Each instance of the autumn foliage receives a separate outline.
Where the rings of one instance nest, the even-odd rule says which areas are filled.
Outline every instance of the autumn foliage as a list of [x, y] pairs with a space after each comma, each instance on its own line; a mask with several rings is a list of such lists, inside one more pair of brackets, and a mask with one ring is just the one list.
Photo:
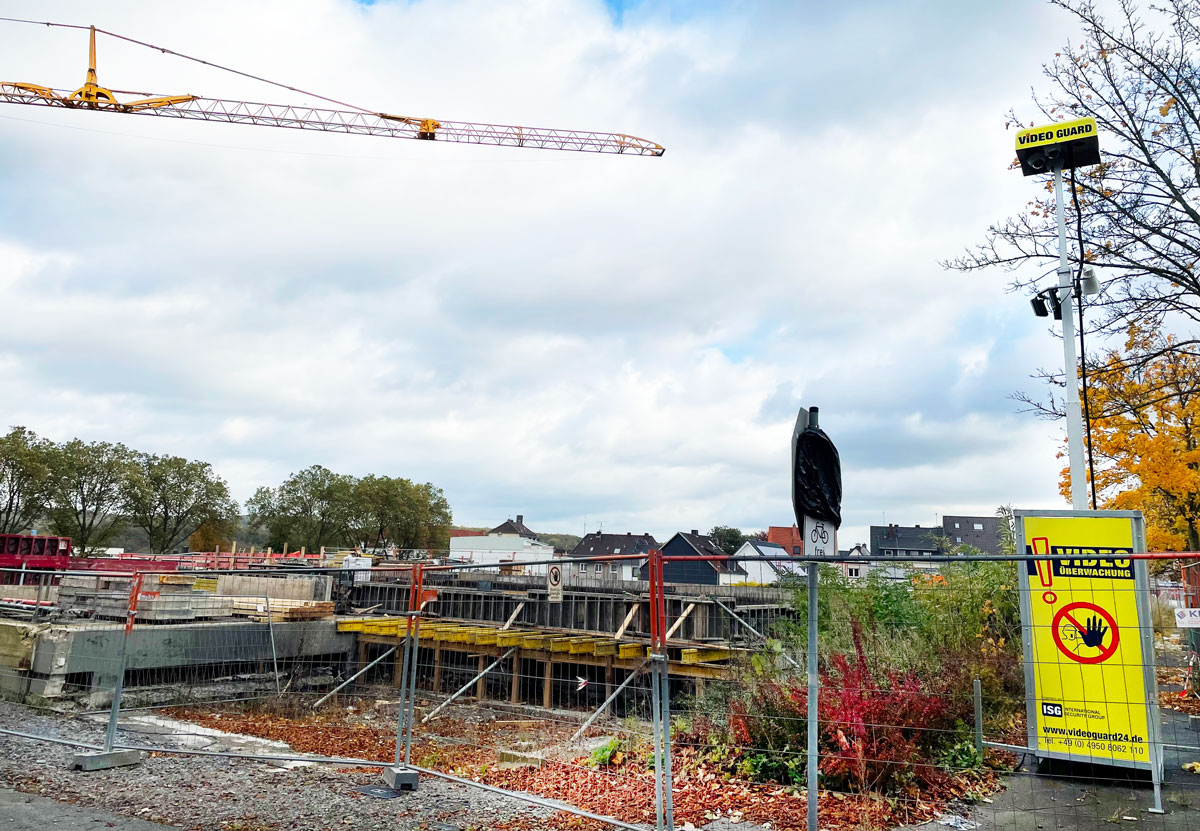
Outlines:
[[[817, 704], [821, 729], [821, 782], [831, 788], [858, 791], [900, 792], [918, 784], [933, 785], [945, 776], [935, 761], [940, 750], [955, 737], [956, 722], [970, 715], [940, 679], [926, 680], [913, 671], [875, 670], [870, 666], [859, 625], [853, 624], [855, 653], [833, 655], [821, 673], [821, 694]], [[762, 676], [744, 681], [737, 695], [727, 703], [727, 723], [706, 716], [695, 719], [690, 730], [676, 735], [676, 742], [710, 747], [709, 756], [724, 762], [731, 772], [749, 778], [798, 783], [804, 781], [808, 693], [804, 678]]]
[[[1142, 510], [1147, 520], [1147, 543], [1151, 550], [1200, 551], [1200, 355], [1188, 348], [1178, 348], [1174, 338], [1147, 327], [1135, 326], [1130, 328], [1124, 350], [1111, 350], [1089, 372], [1088, 387], [1090, 424], [1099, 508]], [[1062, 473], [1063, 492], [1069, 491], [1069, 469]]]

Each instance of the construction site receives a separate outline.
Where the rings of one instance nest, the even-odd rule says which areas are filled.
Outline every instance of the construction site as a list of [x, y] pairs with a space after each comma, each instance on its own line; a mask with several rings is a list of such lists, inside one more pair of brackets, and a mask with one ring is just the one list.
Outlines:
[[[1200, 472], [1196, 447], [1200, 231], [1200, 0], [1153, 5], [1070, 0], [925, 8], [595, 0], [563, 3], [318, 0], [296, 3], [102, 4], [109, 20], [43, 20], [42, 3], [14, 0], [0, 21], [0, 308], [0, 390], [0, 816], [12, 830], [239, 831], [1099, 831], [1134, 823], [1160, 831], [1200, 828]], [[1004, 282], [949, 283], [950, 273], [1004, 275]], [[1018, 422], [1010, 403], [1063, 429]]]
[[[361, 681], [400, 683], [396, 648], [405, 635], [411, 567], [384, 566], [367, 571], [304, 569], [301, 574], [193, 572], [145, 575], [126, 661], [126, 693], [137, 699], [142, 686], [149, 701], [165, 686], [186, 685], [195, 701], [207, 680], [242, 674], [265, 678], [279, 666], [297, 689], [349, 677], [370, 666]], [[550, 602], [545, 578], [471, 570], [426, 573], [420, 626], [419, 687], [438, 694], [504, 656], [505, 667], [479, 679], [473, 697], [548, 708], [583, 709], [644, 664], [651, 637], [648, 587], [640, 582], [567, 586], [560, 601]], [[124, 629], [132, 574], [55, 574], [50, 585], [4, 586], [5, 602], [16, 618], [0, 618], [0, 683], [7, 694], [70, 705], [105, 705], [114, 685], [113, 658]], [[754, 639], [753, 630], [791, 615], [790, 590], [753, 587], [725, 587], [673, 585], [669, 672], [673, 689], [692, 691], [727, 676], [730, 661]], [[569, 695], [580, 677], [588, 680], [587, 695]]]

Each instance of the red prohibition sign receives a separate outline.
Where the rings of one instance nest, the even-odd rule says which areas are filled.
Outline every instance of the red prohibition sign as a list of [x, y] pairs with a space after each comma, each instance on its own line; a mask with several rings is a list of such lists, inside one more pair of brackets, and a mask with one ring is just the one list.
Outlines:
[[[1087, 602], [1075, 602], [1065, 606], [1056, 613], [1052, 621], [1052, 633], [1058, 649], [1070, 659], [1083, 664], [1099, 664], [1111, 657], [1115, 652], [1119, 644], [1119, 629], [1115, 620], [1110, 612], [1094, 604]], [[1080, 633], [1084, 633], [1087, 628], [1078, 619], [1096, 615], [1108, 626], [1111, 643], [1107, 646], [1101, 646], [1099, 654], [1088, 657], [1077, 654], [1064, 643], [1061, 632], [1061, 628], [1064, 621], [1075, 628]]]

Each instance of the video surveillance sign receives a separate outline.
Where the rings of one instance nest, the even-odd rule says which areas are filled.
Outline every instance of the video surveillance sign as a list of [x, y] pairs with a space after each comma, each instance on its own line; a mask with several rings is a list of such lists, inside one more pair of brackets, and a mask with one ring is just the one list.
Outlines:
[[1044, 512], [1016, 511], [1017, 531], [1026, 554], [1043, 558], [1022, 562], [1021, 606], [1027, 698], [1028, 746], [1040, 756], [1161, 771], [1158, 731], [1157, 696], [1146, 562], [1129, 556], [1144, 549], [1144, 526], [1141, 513], [1112, 511]]
[[1096, 119], [1092, 117], [1022, 129], [1016, 135], [1016, 152], [1024, 176], [1028, 176], [1051, 172], [1060, 165], [1063, 170], [1101, 163]]

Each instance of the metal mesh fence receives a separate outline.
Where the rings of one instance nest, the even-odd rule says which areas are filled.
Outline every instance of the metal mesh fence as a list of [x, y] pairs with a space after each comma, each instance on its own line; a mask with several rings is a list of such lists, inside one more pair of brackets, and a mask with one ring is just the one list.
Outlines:
[[1053, 557], [944, 557], [820, 563], [791, 558], [779, 567], [652, 554], [642, 558], [615, 557], [519, 566], [405, 564], [357, 569], [281, 568], [121, 573], [7, 572], [0, 575], [0, 683], [4, 696], [66, 721], [52, 734], [10, 726], [3, 731], [70, 743], [70, 723], [112, 729], [80, 746], [313, 761], [415, 772], [511, 794], [558, 810], [537, 827], [682, 827], [742, 822], [775, 829], [807, 828], [813, 805], [821, 828], [905, 826], [931, 822], [960, 831], [981, 827], [1101, 828], [1106, 822], [1188, 823], [1195, 787], [1188, 764], [1200, 760], [1198, 660], [1186, 613], [1200, 605], [1191, 555], [1131, 563], [1128, 578], [1074, 589]]

